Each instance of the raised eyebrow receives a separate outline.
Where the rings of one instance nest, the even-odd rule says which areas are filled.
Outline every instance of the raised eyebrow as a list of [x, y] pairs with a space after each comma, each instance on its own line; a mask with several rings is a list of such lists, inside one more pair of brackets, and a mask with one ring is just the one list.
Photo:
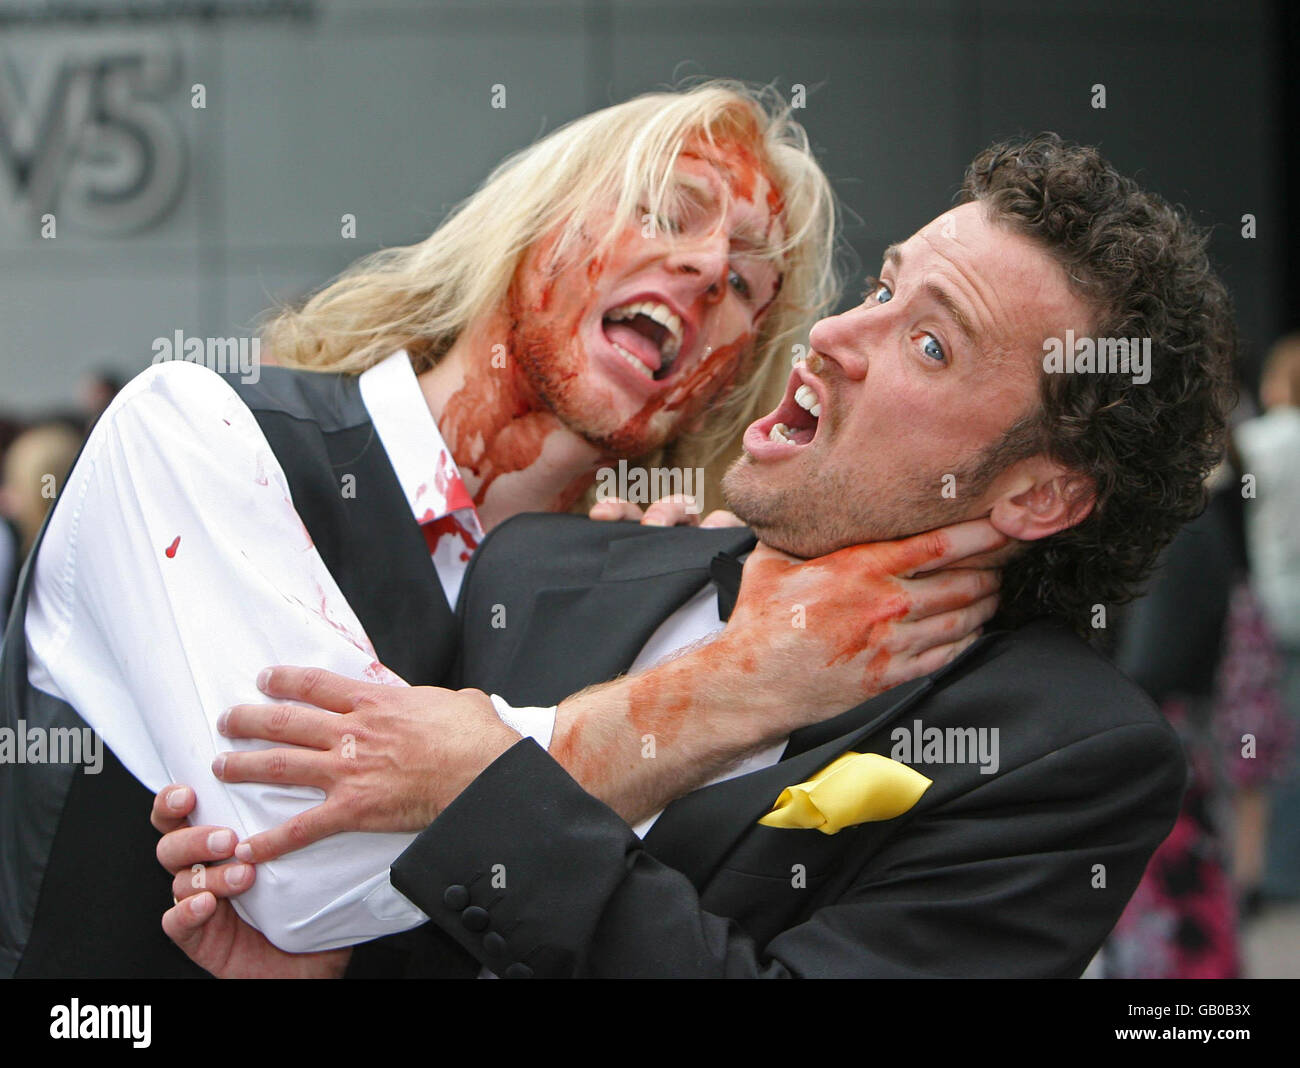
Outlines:
[[[977, 334], [969, 317], [947, 290], [932, 281], [926, 283], [923, 287], [925, 293], [940, 306], [953, 321], [969, 345], [976, 347]], [[902, 268], [903, 256], [901, 246], [896, 243], [890, 245], [883, 254], [884, 262], [898, 269]]]
[[927, 282], [924, 288], [927, 294], [942, 307], [945, 312], [953, 321], [966, 340], [967, 344], [973, 348], [977, 347], [976, 340], [976, 333], [969, 318], [948, 291], [933, 282]]

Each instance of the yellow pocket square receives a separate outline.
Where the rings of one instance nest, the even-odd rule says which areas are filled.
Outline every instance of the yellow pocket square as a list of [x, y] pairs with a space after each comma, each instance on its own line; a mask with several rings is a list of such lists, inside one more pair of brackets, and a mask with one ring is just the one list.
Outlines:
[[841, 756], [809, 780], [782, 790], [772, 811], [758, 821], [761, 825], [783, 828], [817, 829], [826, 834], [833, 834], [845, 827], [867, 822], [891, 819], [911, 809], [932, 783], [930, 779], [902, 763], [877, 754], [850, 753]]

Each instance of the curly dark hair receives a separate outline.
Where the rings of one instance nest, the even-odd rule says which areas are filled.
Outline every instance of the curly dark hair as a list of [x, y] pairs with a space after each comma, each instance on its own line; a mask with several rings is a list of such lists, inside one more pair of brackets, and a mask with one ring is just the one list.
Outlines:
[[1235, 401], [1234, 372], [1236, 333], [1229, 295], [1211, 267], [1206, 251], [1208, 234], [1175, 208], [1119, 173], [1096, 149], [1068, 143], [1048, 132], [1027, 139], [1002, 142], [982, 151], [969, 166], [960, 195], [961, 202], [979, 201], [994, 222], [1036, 241], [1063, 267], [1073, 289], [1091, 310], [1094, 338], [1150, 338], [1150, 380], [1135, 384], [1132, 373], [1041, 373], [1039, 412], [1015, 425], [984, 458], [993, 466], [1041, 453], [1094, 480], [1097, 498], [1092, 513], [1076, 526], [1027, 546], [1004, 570], [1000, 619], [1011, 626], [1045, 613], [1063, 618], [1086, 636], [1095, 605], [1115, 606], [1133, 598], [1177, 528], [1206, 507], [1205, 478], [1223, 456], [1226, 419]]

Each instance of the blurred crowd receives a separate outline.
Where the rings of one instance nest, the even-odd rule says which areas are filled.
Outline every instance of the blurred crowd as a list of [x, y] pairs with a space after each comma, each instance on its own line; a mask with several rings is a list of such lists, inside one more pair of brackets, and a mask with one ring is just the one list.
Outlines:
[[1300, 762], [1295, 758], [1300, 728], [1300, 333], [1278, 340], [1266, 358], [1257, 408], [1245, 394], [1234, 420], [1226, 458], [1210, 478], [1208, 509], [1175, 536], [1142, 598], [1125, 608], [1109, 639], [1114, 660], [1149, 693], [1181, 735], [1190, 770], [1189, 784], [1175, 828], [1153, 856], [1144, 878], [1091, 973], [1124, 978], [1235, 978], [1248, 974], [1242, 952], [1244, 930], [1271, 906], [1300, 902]]
[[[1241, 946], [1246, 928], [1272, 906], [1300, 904], [1300, 588], [1300, 333], [1278, 340], [1267, 357], [1257, 406], [1244, 392], [1226, 458], [1209, 480], [1210, 504], [1169, 546], [1142, 599], [1120, 609], [1107, 624], [1103, 643], [1120, 667], [1144, 687], [1181, 734], [1191, 772], [1179, 820], [1152, 860], [1138, 889], [1089, 975], [1133, 978], [1233, 978], [1246, 974]], [[75, 406], [31, 420], [0, 413], [0, 634], [3, 630], [19, 570], [90, 428], [122, 385], [114, 373], [97, 371], [81, 380]]]
[[90, 429], [124, 383], [115, 372], [104, 370], [86, 374], [79, 383], [74, 406], [27, 419], [0, 410], [0, 637], [4, 632], [18, 574], [49, 510]]

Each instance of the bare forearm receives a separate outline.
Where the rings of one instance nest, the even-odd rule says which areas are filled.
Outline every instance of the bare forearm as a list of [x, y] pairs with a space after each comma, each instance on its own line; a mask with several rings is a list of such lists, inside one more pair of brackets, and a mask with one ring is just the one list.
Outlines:
[[708, 782], [730, 766], [787, 733], [789, 728], [775, 712], [769, 691], [723, 637], [689, 651], [643, 673], [584, 690], [560, 704], [550, 753], [582, 786], [634, 825], [664, 807], [668, 802]]

